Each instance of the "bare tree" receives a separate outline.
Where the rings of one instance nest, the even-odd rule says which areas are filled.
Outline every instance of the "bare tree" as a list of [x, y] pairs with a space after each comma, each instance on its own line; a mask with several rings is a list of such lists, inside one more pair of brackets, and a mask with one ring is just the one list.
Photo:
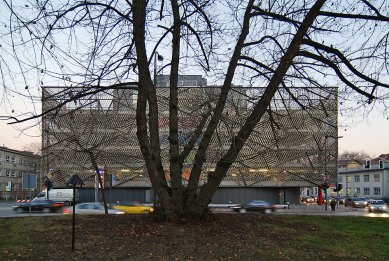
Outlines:
[[[204, 217], [213, 195], [257, 125], [271, 109], [272, 99], [281, 87], [286, 88], [294, 101], [304, 110], [309, 104], [305, 96], [296, 96], [289, 90], [296, 86], [304, 87], [311, 92], [330, 85], [340, 85], [339, 95], [345, 99], [353, 101], [357, 107], [364, 104], [381, 103], [386, 106], [388, 83], [388, 3], [384, 1], [281, 1], [192, 1], [140, 1], [112, 1], [104, 3], [97, 1], [83, 1], [56, 3], [45, 1], [36, 1], [23, 5], [28, 10], [22, 10], [9, 1], [3, 2], [10, 12], [7, 35], [11, 39], [9, 52], [14, 56], [28, 88], [31, 84], [27, 74], [33, 70], [38, 74], [38, 84], [61, 81], [63, 85], [84, 87], [73, 98], [58, 104], [58, 108], [91, 92], [88, 86], [112, 86], [131, 80], [138, 81], [138, 91], [136, 113], [137, 136], [147, 171], [167, 219], [174, 220], [183, 216]], [[199, 71], [221, 83], [220, 91], [211, 113], [204, 113], [194, 133], [193, 140], [184, 150], [180, 150], [179, 130], [178, 74], [188, 71]], [[249, 86], [265, 86], [264, 92], [258, 95], [254, 92], [248, 98], [252, 104], [252, 110], [235, 134], [228, 149], [217, 161], [213, 174], [199, 191], [199, 178], [204, 165], [207, 150], [222, 118], [233, 83]], [[159, 115], [157, 91], [150, 67], [157, 51], [170, 56], [167, 66], [170, 75], [169, 96], [169, 163], [162, 161], [158, 121]], [[187, 152], [192, 150], [196, 153], [187, 186], [182, 184], [182, 168]], [[28, 117], [4, 117], [18, 122], [41, 116], [39, 113]], [[172, 183], [166, 181], [164, 166], [168, 166]], [[3, 73], [14, 69], [2, 63]], [[4, 79], [3, 86], [10, 86]], [[7, 61], [4, 54], [1, 61]], [[27, 96], [17, 89], [17, 93]], [[24, 55], [27, 50], [30, 56]], [[101, 91], [107, 88], [96, 88]]]
[[348, 151], [344, 151], [339, 157], [341, 159], [357, 160], [361, 162], [366, 162], [364, 161], [372, 158], [371, 155], [370, 155], [363, 151], [359, 152]]

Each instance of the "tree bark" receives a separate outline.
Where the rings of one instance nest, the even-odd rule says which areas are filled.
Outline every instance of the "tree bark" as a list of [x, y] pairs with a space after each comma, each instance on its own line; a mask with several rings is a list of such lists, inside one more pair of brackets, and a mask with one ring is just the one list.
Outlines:
[[[161, 168], [149, 142], [147, 134], [147, 123], [146, 110], [148, 97], [150, 88], [153, 86], [149, 70], [145, 44], [145, 28], [146, 6], [146, 1], [137, 0], [133, 2], [134, 36], [137, 55], [137, 63], [139, 70], [139, 77], [138, 94], [136, 118], [137, 126], [137, 135], [140, 147], [153, 188], [158, 196], [164, 213], [168, 220], [174, 220], [176, 216], [173, 205], [170, 199], [166, 182], [158, 173], [158, 168]], [[150, 119], [150, 121], [156, 121], [159, 119]], [[155, 135], [150, 135], [150, 140], [153, 136], [155, 140]]]

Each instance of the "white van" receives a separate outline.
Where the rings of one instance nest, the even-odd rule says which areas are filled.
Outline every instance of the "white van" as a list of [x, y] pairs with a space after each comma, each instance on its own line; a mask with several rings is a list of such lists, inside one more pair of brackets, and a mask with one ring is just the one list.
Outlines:
[[[49, 199], [54, 201], [56, 202], [63, 203], [68, 206], [72, 205], [73, 199], [73, 189], [51, 189], [49, 192]], [[47, 199], [47, 189], [45, 189], [35, 198], [42, 198]], [[75, 202], [78, 203], [79, 195], [79, 193], [77, 189], [75, 191]]]

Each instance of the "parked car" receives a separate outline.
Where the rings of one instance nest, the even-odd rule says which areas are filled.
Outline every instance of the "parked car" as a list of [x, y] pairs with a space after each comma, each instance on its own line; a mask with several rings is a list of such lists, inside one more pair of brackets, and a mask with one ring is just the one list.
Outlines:
[[[104, 204], [97, 202], [90, 202], [88, 203], [83, 203], [75, 205], [75, 214], [85, 214], [89, 215], [98, 214], [105, 214]], [[108, 210], [108, 214], [124, 214], [124, 211], [109, 208]], [[63, 210], [63, 214], [72, 214], [73, 212], [73, 207], [68, 207]]]
[[38, 198], [34, 198], [31, 202], [25, 202], [13, 207], [13, 210], [19, 212], [27, 212], [31, 210], [32, 211], [40, 211], [45, 213], [56, 212], [60, 210], [64, 205], [63, 203], [58, 203], [52, 200], [42, 199]]
[[266, 213], [270, 212], [275, 211], [275, 206], [272, 204], [266, 201], [262, 200], [253, 200], [244, 204], [240, 204], [233, 206], [229, 207], [235, 211], [242, 213], [246, 213], [248, 211], [261, 211]]
[[138, 202], [119, 201], [116, 205], [113, 206], [113, 209], [120, 210], [128, 214], [148, 214], [153, 212], [154, 210], [155, 209], [151, 206], [145, 205]]
[[371, 200], [368, 204], [368, 211], [371, 212], [375, 212], [379, 213], [379, 212], [383, 213], [387, 213], [388, 212], [386, 203], [382, 200]]

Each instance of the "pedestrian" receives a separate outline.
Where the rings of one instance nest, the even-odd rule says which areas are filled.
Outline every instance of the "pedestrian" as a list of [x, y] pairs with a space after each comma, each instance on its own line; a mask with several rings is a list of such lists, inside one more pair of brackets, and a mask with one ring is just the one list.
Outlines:
[[335, 198], [331, 198], [333, 199], [330, 201], [331, 210], [334, 211], [335, 211], [336, 202]]

